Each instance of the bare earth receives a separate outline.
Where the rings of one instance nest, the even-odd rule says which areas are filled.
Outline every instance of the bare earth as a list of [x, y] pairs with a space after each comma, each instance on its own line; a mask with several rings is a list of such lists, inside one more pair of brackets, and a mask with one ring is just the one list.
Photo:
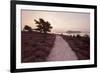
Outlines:
[[52, 49], [50, 54], [49, 55], [47, 59], [47, 61], [64, 61], [73, 60], [77, 60], [78, 59], [75, 53], [71, 48], [69, 45], [61, 36], [57, 35], [56, 36], [56, 37], [53, 49]]

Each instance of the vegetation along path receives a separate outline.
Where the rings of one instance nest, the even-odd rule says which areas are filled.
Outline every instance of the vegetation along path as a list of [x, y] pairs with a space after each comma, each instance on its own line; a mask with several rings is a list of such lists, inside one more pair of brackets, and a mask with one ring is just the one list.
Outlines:
[[53, 49], [52, 49], [50, 54], [49, 55], [47, 59], [49, 61], [62, 61], [73, 60], [77, 60], [77, 57], [75, 53], [71, 48], [69, 45], [61, 36], [57, 35], [56, 36], [56, 37]]

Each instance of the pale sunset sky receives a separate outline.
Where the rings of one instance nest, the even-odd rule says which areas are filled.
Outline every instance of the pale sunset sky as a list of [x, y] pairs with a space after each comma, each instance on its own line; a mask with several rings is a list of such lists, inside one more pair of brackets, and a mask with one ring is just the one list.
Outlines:
[[68, 12], [61, 12], [47, 11], [41, 11], [27, 10], [21, 10], [21, 16], [22, 30], [26, 24], [27, 25], [33, 28], [33, 29], [37, 27], [35, 26], [38, 24], [35, 24], [34, 19], [39, 20], [39, 18], [42, 18], [46, 21], [48, 21], [52, 24], [50, 25], [54, 28], [50, 31], [52, 32], [61, 33], [63, 33], [69, 30], [76, 31], [82, 31], [89, 32], [90, 30], [90, 14], [88, 13], [82, 13]]

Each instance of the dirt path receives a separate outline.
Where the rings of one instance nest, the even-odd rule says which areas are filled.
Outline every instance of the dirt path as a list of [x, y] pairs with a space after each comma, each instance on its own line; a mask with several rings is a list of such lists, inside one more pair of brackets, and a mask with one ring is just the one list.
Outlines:
[[49, 55], [47, 59], [49, 61], [62, 61], [73, 60], [77, 60], [77, 56], [76, 55], [69, 45], [68, 44], [61, 36], [57, 35], [56, 36], [56, 37], [53, 49], [52, 49], [50, 54]]

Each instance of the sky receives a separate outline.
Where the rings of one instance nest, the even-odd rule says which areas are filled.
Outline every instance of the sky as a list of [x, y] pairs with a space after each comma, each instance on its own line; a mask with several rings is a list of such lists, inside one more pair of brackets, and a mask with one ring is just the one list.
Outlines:
[[21, 10], [21, 18], [22, 30], [26, 24], [27, 25], [33, 28], [33, 29], [37, 27], [35, 26], [38, 24], [35, 24], [34, 19], [39, 20], [39, 18], [42, 18], [46, 21], [50, 22], [51, 26], [53, 27], [51, 31], [52, 32], [59, 33], [63, 33], [70, 30], [73, 31], [80, 31], [89, 32], [90, 30], [90, 14], [88, 13], [83, 13], [69, 12], [64, 12], [56, 11], [58, 12], [52, 11], [41, 11], [27, 10]]

